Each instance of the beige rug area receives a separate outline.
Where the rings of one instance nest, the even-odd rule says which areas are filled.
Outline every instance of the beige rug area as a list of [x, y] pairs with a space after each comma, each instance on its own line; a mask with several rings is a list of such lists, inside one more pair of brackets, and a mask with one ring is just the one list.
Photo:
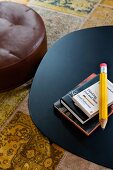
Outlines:
[[[5, 0], [6, 1], [14, 2], [19, 3], [21, 3], [27, 5], [28, 1], [29, 0]], [[0, 1], [5, 1], [3, 0], [1, 0]]]
[[[30, 87], [27, 83], [19, 88], [0, 94], [0, 170], [108, 170], [108, 168], [103, 167], [83, 159], [66, 151], [54, 144], [50, 143], [50, 141], [44, 136], [41, 133], [35, 126], [32, 121], [29, 115], [28, 106], [28, 100]], [[23, 0], [14, 0], [17, 2], [26, 4], [32, 8], [41, 15], [44, 21], [47, 30], [48, 48], [52, 46], [57, 40], [68, 33], [76, 30], [94, 26], [109, 25], [113, 25], [113, 0], [66, 0], [29, 0], [31, 1]]]

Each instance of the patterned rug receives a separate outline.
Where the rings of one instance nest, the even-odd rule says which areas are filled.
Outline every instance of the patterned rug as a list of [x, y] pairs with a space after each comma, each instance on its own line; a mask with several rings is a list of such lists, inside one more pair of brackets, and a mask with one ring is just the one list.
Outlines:
[[39, 5], [47, 8], [51, 8], [51, 9], [63, 12], [69, 13], [80, 16], [87, 16], [93, 9], [95, 5], [99, 3], [100, 0], [31, 0], [30, 2], [36, 6], [37, 5]]
[[[0, 169], [21, 170], [42, 170], [51, 169], [49, 170], [55, 169], [55, 167], [58, 163], [60, 159], [63, 155], [63, 149], [62, 149], [55, 145], [50, 143], [47, 138], [42, 135], [32, 122], [31, 118], [28, 114], [28, 110], [27, 105], [28, 97], [26, 97], [21, 104], [15, 111], [13, 115], [9, 120], [5, 126], [1, 131], [0, 138]], [[19, 97], [18, 95], [17, 98]]]
[[[85, 160], [66, 151], [56, 145], [51, 143], [45, 136], [43, 136], [33, 123], [29, 115], [28, 106], [28, 98], [30, 87], [26, 84], [22, 86], [8, 92], [2, 93], [0, 95], [0, 158], [0, 170], [63, 170], [108, 170], [108, 169], [95, 164]], [[68, 33], [72, 31], [89, 27], [99, 26], [104, 25], [113, 25], [113, 0], [50, 0], [13, 0], [16, 2], [20, 2], [26, 4], [31, 7], [41, 15], [44, 21], [46, 27], [47, 33], [48, 43], [48, 47], [50, 47], [60, 38]]]

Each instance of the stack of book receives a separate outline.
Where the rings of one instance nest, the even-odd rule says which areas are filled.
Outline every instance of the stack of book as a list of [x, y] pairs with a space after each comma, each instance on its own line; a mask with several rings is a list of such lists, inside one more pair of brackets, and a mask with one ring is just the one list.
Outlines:
[[[88, 136], [100, 125], [99, 122], [99, 114], [98, 116], [99, 108], [99, 75], [93, 74], [91, 75], [83, 81], [77, 86], [73, 89], [69, 91], [69, 92], [56, 102], [54, 103], [54, 107], [58, 112], [62, 114], [62, 116], [69, 120], [72, 123], [84, 133]], [[111, 106], [113, 102], [113, 83], [111, 83], [108, 79], [108, 116], [110, 116], [113, 112], [113, 110]]]

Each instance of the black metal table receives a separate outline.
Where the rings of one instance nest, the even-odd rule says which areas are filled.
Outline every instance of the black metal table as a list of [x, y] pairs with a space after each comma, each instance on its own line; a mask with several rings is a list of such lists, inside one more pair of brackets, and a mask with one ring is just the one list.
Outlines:
[[104, 26], [106, 27], [91, 28], [73, 32], [65, 36], [56, 42], [53, 47], [49, 49], [42, 61], [35, 75], [31, 89], [29, 101], [29, 108], [32, 119], [35, 124], [41, 131], [45, 135], [51, 140], [65, 149], [81, 157], [101, 165], [111, 168], [113, 168], [113, 116], [111, 116], [109, 120], [106, 128], [103, 132], [101, 128], [96, 129], [91, 136], [87, 137], [75, 127], [70, 125], [67, 121], [63, 121], [58, 117], [54, 111], [53, 107], [53, 103], [55, 102], [84, 79], [93, 73], [99, 73], [99, 64], [105, 61], [108, 65], [108, 78], [113, 82], [113, 26]]

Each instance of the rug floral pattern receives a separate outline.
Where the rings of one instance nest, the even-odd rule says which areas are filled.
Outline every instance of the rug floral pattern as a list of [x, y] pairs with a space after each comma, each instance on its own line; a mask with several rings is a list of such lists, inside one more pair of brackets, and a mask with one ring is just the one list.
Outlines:
[[98, 4], [100, 0], [30, 0], [31, 3], [35, 5], [37, 4], [41, 6], [43, 6], [54, 9], [65, 12], [70, 13], [76, 15], [82, 16], [86, 16], [92, 11], [96, 4]]
[[113, 25], [113, 8], [109, 8], [108, 6], [98, 6], [89, 17], [86, 22], [82, 25], [82, 28], [96, 27], [98, 26]]
[[21, 87], [17, 88], [13, 90], [7, 92], [1, 93], [0, 94], [0, 130], [4, 124], [13, 113], [18, 106], [23, 100], [28, 93], [29, 91], [30, 90], [26, 87]]
[[58, 163], [59, 159], [63, 156], [63, 150], [58, 148], [54, 146], [56, 145], [50, 145], [50, 143], [47, 138], [43, 136], [40, 132], [34, 125], [31, 120], [30, 116], [22, 112], [18, 111], [10, 122], [4, 129], [1, 133], [0, 136], [0, 169], [5, 170], [5, 169], [16, 170], [53, 170]]

